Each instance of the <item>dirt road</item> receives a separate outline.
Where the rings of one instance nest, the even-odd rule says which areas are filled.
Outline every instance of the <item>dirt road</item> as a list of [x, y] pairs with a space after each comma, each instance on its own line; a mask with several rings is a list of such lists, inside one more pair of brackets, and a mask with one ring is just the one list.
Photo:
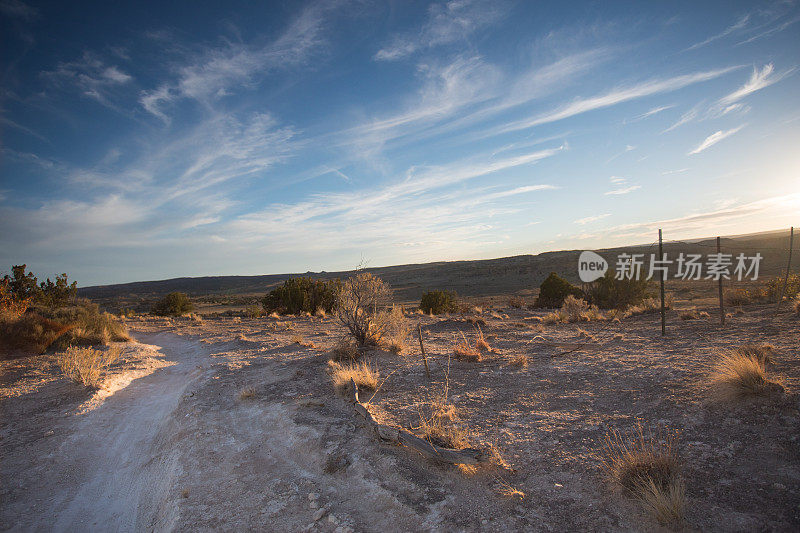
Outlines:
[[177, 452], [163, 446], [171, 430], [171, 416], [186, 388], [205, 374], [202, 366], [209, 354], [197, 344], [173, 336], [157, 335], [149, 338], [139, 335], [140, 342], [159, 345], [168, 359], [177, 363], [135, 380], [108, 398], [97, 408], [81, 415], [67, 415], [44, 441], [37, 442], [31, 452], [45, 445], [47, 454], [29, 453], [18, 459], [21, 463], [4, 464], [3, 470], [23, 467], [27, 458], [29, 464], [3, 481], [14, 487], [16, 499], [4, 511], [3, 527], [15, 530], [41, 530], [74, 531], [81, 530], [130, 531], [168, 527], [175, 518], [175, 510], [163, 504], [177, 467]]

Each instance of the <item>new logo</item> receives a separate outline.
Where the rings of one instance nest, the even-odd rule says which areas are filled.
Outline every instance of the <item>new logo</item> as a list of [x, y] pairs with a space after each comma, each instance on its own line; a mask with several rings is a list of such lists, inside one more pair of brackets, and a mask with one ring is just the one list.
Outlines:
[[579, 255], [578, 268], [579, 276], [582, 282], [587, 283], [595, 281], [604, 275], [608, 269], [608, 263], [603, 257], [592, 251], [584, 251]]

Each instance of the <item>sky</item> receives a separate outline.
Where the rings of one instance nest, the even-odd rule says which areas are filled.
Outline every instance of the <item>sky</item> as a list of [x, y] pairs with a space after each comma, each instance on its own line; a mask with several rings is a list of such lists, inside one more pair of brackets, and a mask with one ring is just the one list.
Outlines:
[[800, 226], [800, 7], [797, 2], [521, 2], [454, 0], [447, 2], [376, 1], [206, 2], [31, 2], [0, 0], [0, 272], [22, 262], [42, 277], [67, 272], [80, 286], [190, 276], [348, 270], [363, 262], [371, 266], [499, 257], [562, 249], [589, 249], [654, 242], [661, 227], [666, 240], [737, 234]]

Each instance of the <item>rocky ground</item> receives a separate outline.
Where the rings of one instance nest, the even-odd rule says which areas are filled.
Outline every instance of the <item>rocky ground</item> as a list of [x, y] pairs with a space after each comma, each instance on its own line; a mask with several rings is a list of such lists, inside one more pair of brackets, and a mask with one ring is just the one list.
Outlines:
[[[662, 526], [605, 478], [601, 465], [605, 435], [611, 429], [628, 432], [641, 420], [647, 427], [677, 429], [688, 503], [684, 529], [711, 531], [796, 531], [800, 526], [800, 365], [798, 316], [784, 313], [774, 320], [769, 309], [755, 306], [732, 316], [723, 328], [712, 317], [683, 321], [671, 310], [667, 337], [661, 337], [657, 314], [578, 324], [539, 324], [542, 312], [505, 308], [484, 309], [479, 313], [433, 317], [411, 314], [408, 320], [421, 325], [432, 376], [428, 381], [415, 337], [400, 355], [376, 349], [366, 357], [385, 380], [369, 405], [380, 422], [414, 429], [431, 401], [446, 389], [471, 446], [496, 448], [509, 467], [481, 466], [476, 470], [432, 463], [411, 450], [378, 441], [364, 429], [346, 400], [335, 395], [325, 368], [331, 349], [344, 332], [333, 318], [307, 317], [276, 318], [134, 319], [128, 324], [138, 343], [129, 344], [99, 391], [89, 391], [60, 377], [53, 354], [0, 362], [2, 507], [0, 525], [3, 530], [275, 530], [279, 531], [510, 530], [656, 530]], [[769, 371], [786, 390], [760, 399], [718, 401], [707, 376], [718, 351], [752, 342], [773, 344], [776, 350]], [[478, 363], [453, 359], [453, 346], [464, 337], [474, 338], [478, 322], [491, 348]]]

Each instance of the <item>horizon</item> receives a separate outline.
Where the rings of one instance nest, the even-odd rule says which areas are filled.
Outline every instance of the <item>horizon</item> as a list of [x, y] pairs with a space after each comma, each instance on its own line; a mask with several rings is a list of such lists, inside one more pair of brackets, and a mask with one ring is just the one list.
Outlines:
[[[354, 272], [361, 267], [357, 266], [341, 270], [299, 270], [291, 272], [278, 272], [231, 274], [210, 274], [199, 276], [179, 276], [171, 278], [165, 278], [145, 280], [131, 280], [114, 283], [83, 286], [79, 285], [77, 289], [88, 289], [92, 288], [140, 283], [155, 283], [180, 279], [195, 279], [225, 277], [253, 277], [316, 274], [328, 274]], [[519, 254], [478, 259], [435, 260], [413, 263], [401, 263], [378, 265], [372, 265], [367, 262], [362, 266], [367, 271], [372, 270], [439, 263], [489, 261], [507, 259], [515, 257], [536, 256], [547, 253], [574, 252], [579, 252], [584, 250], [577, 248], [561, 249], [543, 250], [535, 253]], [[734, 239], [770, 235], [790, 232], [788, 228], [781, 228], [745, 234], [727, 235], [721, 235], [721, 239]], [[646, 247], [653, 243], [625, 244], [613, 247], [591, 249], [597, 253], [601, 253], [609, 250]], [[683, 243], [695, 243], [713, 239], [716, 237], [688, 237], [683, 240], [663, 240], [664, 245]]]
[[0, 273], [22, 262], [42, 279], [65, 272], [82, 287], [192, 277], [351, 270], [362, 258], [383, 266], [497, 258], [564, 250], [597, 250], [656, 240], [659, 227], [668, 241], [780, 231], [796, 224], [800, 205], [800, 159], [793, 152], [800, 143], [800, 8], [796, 2], [719, 2], [637, 5], [584, 2], [572, 10], [553, 2], [324, 2], [162, 6], [86, 4], [79, 9], [53, 2], [0, 1], [3, 32], [0, 185]]

